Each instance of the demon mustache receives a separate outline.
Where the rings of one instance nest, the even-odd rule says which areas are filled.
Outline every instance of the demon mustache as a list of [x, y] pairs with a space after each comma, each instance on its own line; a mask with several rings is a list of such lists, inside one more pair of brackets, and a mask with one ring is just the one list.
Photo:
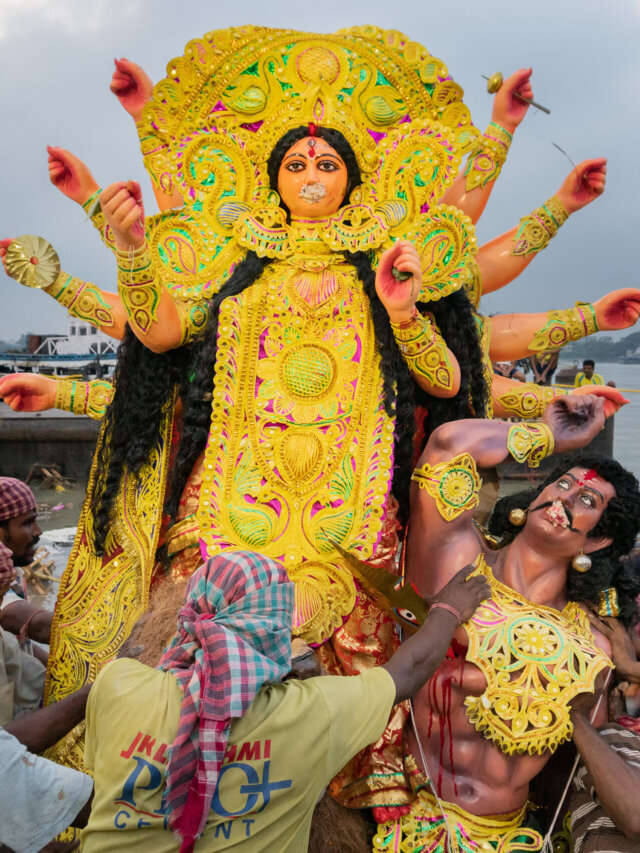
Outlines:
[[[573, 527], [573, 516], [571, 510], [558, 500], [554, 501], [547, 501], [529, 510], [529, 513], [546, 509], [550, 507], [554, 509], [554, 525], [564, 527], [575, 533], [581, 532], [578, 529]], [[562, 515], [566, 518], [567, 524], [563, 524]]]
[[304, 200], [309, 202], [316, 203], [323, 199], [326, 195], [327, 191], [325, 186], [319, 182], [312, 182], [303, 185], [299, 192], [299, 197]]

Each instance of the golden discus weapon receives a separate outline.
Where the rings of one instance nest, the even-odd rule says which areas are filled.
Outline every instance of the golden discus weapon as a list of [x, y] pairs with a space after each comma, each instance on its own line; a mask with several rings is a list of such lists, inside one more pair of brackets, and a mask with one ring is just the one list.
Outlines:
[[32, 288], [45, 288], [53, 284], [60, 273], [60, 261], [57, 253], [50, 243], [43, 238], [35, 235], [24, 235], [12, 241], [8, 247], [5, 258], [5, 266], [7, 274], [23, 285]]

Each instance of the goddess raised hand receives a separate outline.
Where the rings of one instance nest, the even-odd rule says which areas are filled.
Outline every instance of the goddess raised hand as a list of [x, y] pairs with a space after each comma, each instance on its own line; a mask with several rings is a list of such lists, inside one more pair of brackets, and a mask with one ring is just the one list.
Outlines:
[[477, 147], [470, 155], [465, 168], [442, 197], [442, 203], [455, 205], [471, 218], [474, 223], [479, 219], [488, 201], [496, 180], [506, 159], [513, 135], [529, 109], [529, 104], [522, 101], [518, 95], [529, 100], [533, 99], [533, 91], [530, 81], [532, 68], [521, 68], [506, 79], [494, 97], [491, 121]]
[[375, 281], [376, 292], [389, 317], [394, 337], [414, 379], [421, 388], [434, 396], [444, 398], [456, 396], [460, 387], [460, 368], [457, 360], [445, 343], [431, 315], [419, 313], [416, 304], [421, 289], [422, 275], [420, 260], [413, 244], [407, 241], [399, 241], [381, 255]]
[[140, 118], [144, 107], [151, 98], [153, 90], [153, 84], [150, 78], [140, 66], [126, 58], [114, 59], [115, 69], [113, 73], [110, 85], [111, 92], [115, 95], [126, 112], [137, 122]]
[[[124, 109], [136, 123], [140, 120], [144, 107], [151, 99], [153, 92], [153, 83], [142, 67], [124, 57], [120, 59], [114, 59], [115, 69], [111, 79], [110, 90], [118, 99]], [[153, 188], [158, 206], [161, 211], [183, 206], [183, 199], [179, 192], [166, 192], [154, 182]]]
[[47, 146], [49, 175], [50, 182], [67, 197], [81, 205], [85, 205], [94, 194], [99, 190], [99, 186], [88, 167], [78, 158], [70, 152], [62, 148]]

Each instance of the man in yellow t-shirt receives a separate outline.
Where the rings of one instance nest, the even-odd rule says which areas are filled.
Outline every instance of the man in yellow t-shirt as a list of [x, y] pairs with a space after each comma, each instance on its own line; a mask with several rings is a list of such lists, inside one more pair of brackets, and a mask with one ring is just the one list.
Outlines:
[[[226, 653], [235, 679], [247, 674], [233, 672], [239, 649], [232, 642], [255, 644], [261, 654], [265, 648], [251, 636], [252, 626], [261, 613], [255, 602], [250, 615], [242, 609], [246, 597], [234, 598], [238, 583], [218, 586], [221, 563], [233, 563], [242, 569], [268, 566], [272, 578], [259, 591], [284, 582], [273, 579], [274, 562], [244, 551], [214, 558], [196, 572], [189, 583], [185, 606], [180, 612], [178, 634], [163, 656], [158, 670], [129, 659], [120, 659], [104, 667], [92, 688], [87, 708], [85, 761], [95, 780], [94, 803], [81, 848], [87, 853], [106, 851], [224, 851], [298, 853], [307, 849], [312, 813], [328, 782], [351, 757], [382, 734], [394, 703], [407, 697], [432, 676], [446, 652], [457, 624], [470, 617], [489, 589], [481, 577], [466, 579], [471, 567], [462, 571], [441, 591], [423, 627], [401, 647], [388, 664], [354, 677], [322, 677], [263, 684], [242, 716], [234, 714], [220, 763], [215, 766], [215, 783], [205, 798], [207, 808], [201, 824], [188, 839], [188, 821], [180, 823], [182, 843], [168, 830], [177, 826], [166, 787], [177, 790], [172, 763], [178, 763], [178, 781], [203, 791], [193, 766], [175, 749], [194, 721], [188, 710], [193, 686], [211, 715], [215, 715], [215, 702], [207, 690], [225, 692], [230, 688], [224, 677]], [[288, 636], [294, 598], [291, 594], [288, 607], [261, 616], [269, 623], [269, 635]], [[226, 620], [226, 652], [215, 655], [215, 665], [207, 672], [207, 653], [221, 651], [220, 639], [212, 632], [231, 610], [234, 618]], [[197, 775], [215, 751], [215, 739], [204, 738], [201, 718]], [[181, 683], [175, 661], [181, 660], [188, 678]], [[195, 591], [205, 592], [194, 606]]]
[[592, 384], [603, 385], [605, 384], [601, 375], [594, 372], [595, 366], [595, 362], [591, 359], [587, 359], [583, 361], [583, 369], [576, 374], [574, 381], [574, 386], [579, 387]]

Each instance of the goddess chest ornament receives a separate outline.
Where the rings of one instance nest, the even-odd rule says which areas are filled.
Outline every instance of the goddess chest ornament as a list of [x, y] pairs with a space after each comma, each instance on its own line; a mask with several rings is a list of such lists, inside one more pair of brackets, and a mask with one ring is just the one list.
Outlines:
[[597, 675], [612, 663], [594, 644], [586, 615], [576, 603], [570, 601], [562, 612], [546, 606], [533, 604], [517, 592], [496, 579], [484, 558], [479, 556], [475, 573], [485, 575], [491, 587], [491, 598], [482, 603], [465, 626], [469, 641], [466, 660], [479, 668], [488, 682], [482, 696], [468, 696], [465, 700], [467, 716], [478, 732], [495, 743], [505, 753], [539, 755], [548, 750], [554, 751], [560, 744], [571, 737], [573, 726], [570, 719], [570, 701], [581, 692], [593, 692]]
[[295, 633], [314, 643], [327, 639], [349, 614], [356, 600], [352, 576], [331, 543], [345, 543], [365, 559], [374, 555], [380, 535], [391, 480], [394, 421], [385, 414], [382, 402], [382, 379], [368, 302], [352, 267], [328, 254], [315, 258], [272, 262], [258, 282], [237, 297], [225, 299], [220, 315], [210, 434], [204, 462], [198, 517], [203, 551], [208, 557], [227, 547], [250, 548], [283, 562], [296, 586]]

